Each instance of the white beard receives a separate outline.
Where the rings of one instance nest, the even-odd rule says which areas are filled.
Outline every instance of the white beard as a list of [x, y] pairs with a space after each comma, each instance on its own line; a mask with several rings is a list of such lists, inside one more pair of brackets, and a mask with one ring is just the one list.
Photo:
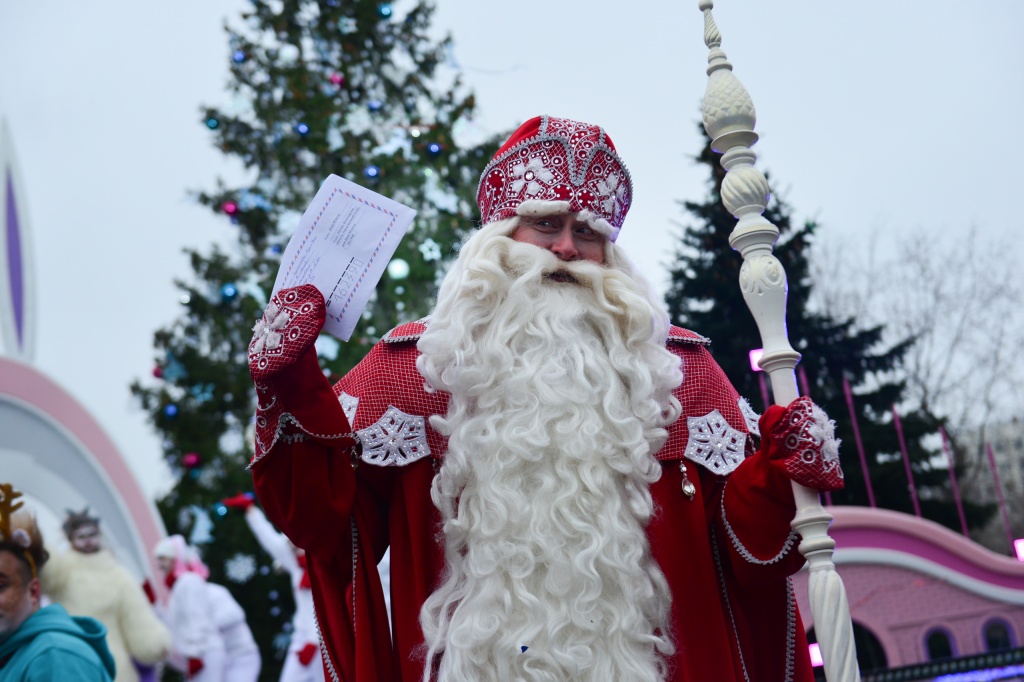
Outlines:
[[[613, 246], [608, 250], [610, 268], [587, 262], [563, 263], [543, 249], [508, 239], [514, 220], [485, 226], [466, 243], [456, 265], [444, 281], [430, 326], [420, 339], [418, 367], [430, 388], [451, 393], [447, 417], [433, 417], [431, 425], [449, 438], [447, 454], [431, 490], [443, 521], [446, 567], [444, 581], [426, 601], [419, 617], [428, 649], [424, 680], [429, 679], [439, 656], [438, 679], [443, 682], [615, 680], [619, 682], [655, 682], [666, 677], [665, 657], [673, 651], [669, 628], [670, 594], [664, 576], [650, 555], [645, 529], [654, 509], [649, 487], [662, 473], [654, 456], [667, 438], [666, 427], [680, 415], [679, 402], [670, 394], [683, 380], [679, 360], [664, 348], [669, 323], [647, 287]], [[576, 282], [556, 282], [544, 276], [559, 270], [571, 273]]]

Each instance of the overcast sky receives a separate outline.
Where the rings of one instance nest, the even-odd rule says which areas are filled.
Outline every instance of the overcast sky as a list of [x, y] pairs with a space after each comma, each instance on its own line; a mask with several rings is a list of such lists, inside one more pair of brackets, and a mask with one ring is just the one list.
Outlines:
[[[172, 279], [191, 275], [181, 248], [231, 242], [234, 228], [188, 201], [188, 190], [213, 187], [218, 175], [236, 179], [241, 171], [215, 150], [198, 114], [201, 104], [226, 105], [228, 46], [221, 26], [249, 4], [244, 0], [182, 0], [160, 3], [103, 0], [0, 3], [0, 113], [10, 126], [27, 196], [38, 306], [35, 366], [55, 379], [91, 410], [128, 459], [147, 492], [168, 488], [156, 437], [129, 396], [130, 381], [149, 377], [153, 366], [152, 333], [180, 313]], [[1024, 4], [1016, 0], [979, 3], [921, 0], [888, 3], [742, 0], [719, 0], [715, 12], [727, 54], [758, 108], [758, 166], [768, 171], [799, 217], [820, 220], [822, 238], [854, 250], [867, 240], [924, 228], [949, 237], [975, 224], [980, 238], [1011, 245], [1015, 205], [1022, 192], [1024, 147], [1021, 134]], [[477, 96], [481, 132], [505, 130], [540, 112], [603, 124], [633, 174], [636, 200], [619, 239], [661, 289], [677, 236], [678, 200], [705, 197], [706, 175], [690, 161], [702, 145], [695, 126], [707, 76], [702, 17], [696, 1], [624, 3], [603, 0], [521, 0], [515, 4], [459, 0], [439, 0], [434, 26], [455, 36], [454, 57]]]

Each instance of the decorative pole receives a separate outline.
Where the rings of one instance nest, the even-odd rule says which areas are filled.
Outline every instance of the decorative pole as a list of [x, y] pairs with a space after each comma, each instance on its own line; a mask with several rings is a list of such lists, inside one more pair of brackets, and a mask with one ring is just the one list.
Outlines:
[[952, 492], [957, 509], [962, 532], [965, 537], [969, 538], [968, 526], [966, 520], [963, 506], [956, 475], [954, 457], [948, 437], [944, 428], [940, 426], [939, 431], [941, 436], [943, 448], [947, 458]]
[[[744, 298], [754, 317], [762, 337], [764, 352], [759, 364], [770, 377], [776, 403], [785, 407], [799, 396], [794, 369], [802, 356], [793, 349], [788, 340], [785, 316], [787, 281], [784, 269], [772, 252], [779, 233], [778, 228], [762, 216], [769, 198], [768, 182], [754, 164], [757, 156], [750, 148], [759, 139], [754, 130], [756, 112], [749, 94], [732, 72], [732, 67], [721, 47], [721, 35], [712, 16], [713, 0], [700, 0], [699, 7], [704, 15], [704, 39], [709, 51], [707, 72], [709, 77], [702, 108], [704, 126], [712, 141], [712, 148], [723, 155], [721, 163], [727, 172], [721, 188], [722, 203], [738, 221], [730, 236], [730, 243], [744, 258], [739, 279]], [[809, 602], [827, 679], [831, 682], [856, 682], [860, 681], [848, 602], [844, 586], [831, 559], [836, 542], [826, 532], [833, 518], [821, 505], [816, 491], [794, 483], [793, 492], [797, 509], [792, 525], [802, 538], [799, 548], [809, 564]]]
[[856, 447], [866, 488], [870, 508], [875, 508], [876, 504], [872, 484], [860, 433], [859, 424], [855, 407], [851, 388], [845, 375], [842, 382], [843, 386], [844, 394], [850, 417]]
[[1010, 549], [1011, 556], [1015, 554], [1014, 540], [1006, 504], [1002, 491], [996, 462], [991, 444], [987, 441], [985, 445], [987, 456], [993, 476], [995, 490], [998, 504], [1002, 517]]
[[898, 413], [896, 404], [894, 402], [891, 409], [903, 461], [908, 482], [908, 487], [916, 516], [920, 518], [922, 515], [916, 488], [913, 476], [911, 464], [902, 426], [901, 420]]

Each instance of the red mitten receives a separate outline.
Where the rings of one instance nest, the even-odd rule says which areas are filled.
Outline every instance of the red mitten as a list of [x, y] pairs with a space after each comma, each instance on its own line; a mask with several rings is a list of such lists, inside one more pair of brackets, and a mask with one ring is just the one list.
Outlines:
[[156, 594], [148, 578], [142, 583], [142, 588], [148, 599], [151, 604], [156, 604], [157, 600]]
[[244, 512], [255, 503], [254, 496], [250, 493], [240, 493], [232, 497], [221, 500], [222, 504], [227, 507], [240, 509]]
[[202, 660], [197, 658], [188, 658], [188, 672], [189, 676], [195, 676], [203, 669], [204, 665]]
[[772, 466], [780, 470], [793, 481], [822, 492], [843, 489], [844, 481], [839, 458], [839, 442], [834, 435], [834, 424], [823, 411], [807, 397], [801, 397], [786, 407], [772, 406], [762, 416], [759, 423], [762, 443]]
[[322, 294], [311, 284], [281, 290], [272, 297], [263, 316], [256, 324], [253, 337], [248, 350], [248, 358], [251, 375], [257, 387], [284, 369], [295, 363], [316, 341], [325, 321], [326, 305]]
[[320, 649], [313, 643], [307, 643], [303, 648], [296, 653], [299, 660], [302, 665], [305, 666], [309, 665], [315, 655]]

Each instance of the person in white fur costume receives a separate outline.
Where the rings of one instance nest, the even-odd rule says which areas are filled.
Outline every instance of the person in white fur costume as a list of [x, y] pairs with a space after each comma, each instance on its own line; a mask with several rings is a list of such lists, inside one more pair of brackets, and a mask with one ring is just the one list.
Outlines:
[[197, 682], [254, 682], [258, 679], [261, 666], [260, 653], [246, 621], [245, 612], [223, 585], [207, 582], [209, 570], [181, 535], [173, 535], [157, 543], [154, 554], [170, 591], [166, 606], [159, 610], [172, 635], [171, 665], [187, 675], [187, 679]]
[[145, 666], [154, 666], [165, 658], [170, 648], [170, 633], [157, 616], [138, 581], [117, 559], [111, 551], [103, 546], [99, 518], [90, 516], [87, 509], [77, 513], [69, 511], [63, 527], [72, 550], [52, 557], [41, 574], [43, 592], [54, 602], [59, 603], [72, 615], [93, 617], [107, 627], [107, 643], [116, 662], [116, 682], [139, 682], [140, 676], [135, 663]]

